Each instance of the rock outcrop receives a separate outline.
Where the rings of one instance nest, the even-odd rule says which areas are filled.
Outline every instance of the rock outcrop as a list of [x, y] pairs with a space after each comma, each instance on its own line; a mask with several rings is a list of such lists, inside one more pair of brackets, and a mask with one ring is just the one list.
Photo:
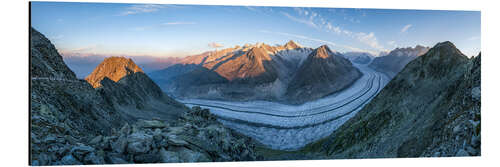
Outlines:
[[450, 42], [443, 42], [437, 44], [425, 54], [412, 61], [386, 85], [380, 93], [355, 116], [344, 124], [330, 136], [314, 144], [309, 145], [305, 150], [320, 150], [321, 153], [329, 158], [373, 158], [382, 157], [386, 158], [401, 157], [474, 156], [481, 155], [480, 110], [480, 55], [475, 58], [469, 59], [464, 55]]
[[115, 82], [117, 82], [122, 78], [128, 75], [140, 72], [144, 73], [141, 68], [136, 65], [130, 58], [118, 57], [108, 57], [110, 58], [105, 58], [104, 61], [99, 64], [90, 75], [85, 78], [94, 88], [100, 87], [100, 81], [107, 77]]

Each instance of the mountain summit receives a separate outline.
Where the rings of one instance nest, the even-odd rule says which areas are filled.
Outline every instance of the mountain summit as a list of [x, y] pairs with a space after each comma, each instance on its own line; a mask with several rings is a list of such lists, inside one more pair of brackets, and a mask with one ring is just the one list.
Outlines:
[[94, 88], [100, 87], [101, 86], [100, 81], [104, 79], [106, 77], [116, 82], [117, 82], [122, 78], [126, 76], [137, 72], [142, 72], [143, 74], [143, 70], [134, 63], [130, 58], [118, 57], [110, 57], [105, 59], [102, 63], [98, 65], [90, 75], [85, 78]]
[[306, 101], [324, 96], [338, 91], [350, 85], [359, 78], [361, 74], [358, 69], [355, 68], [350, 61], [345, 58], [340, 54], [332, 51], [325, 45], [324, 45], [317, 48], [309, 54], [307, 58], [298, 70], [288, 86], [287, 91], [288, 97], [293, 100], [302, 100]]
[[291, 40], [284, 45], [285, 49], [294, 49], [301, 48], [302, 46], [294, 41], [292, 40]]

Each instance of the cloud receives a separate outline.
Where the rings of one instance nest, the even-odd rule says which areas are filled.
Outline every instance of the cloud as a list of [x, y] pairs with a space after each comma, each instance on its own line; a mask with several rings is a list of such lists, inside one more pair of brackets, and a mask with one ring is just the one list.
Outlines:
[[357, 33], [356, 36], [359, 41], [370, 46], [371, 47], [382, 51], [387, 50], [384, 47], [380, 45], [378, 41], [373, 32], [371, 32], [367, 34], [363, 32], [359, 32], [361, 33]]
[[224, 45], [214, 42], [210, 43], [207, 45], [212, 48], [220, 48], [224, 46]]
[[305, 24], [312, 27], [317, 28], [319, 27], [311, 20], [312, 19], [307, 20], [295, 17], [286, 12], [281, 12], [282, 14], [291, 20], [299, 23]]
[[412, 24], [407, 24], [409, 25], [405, 25], [401, 30], [401, 33], [403, 33], [407, 31], [408, 29], [412, 27]]
[[476, 40], [480, 39], [480, 36], [473, 36], [469, 38], [467, 39], [469, 40]]
[[162, 8], [165, 8], [166, 6], [167, 5], [149, 4], [143, 4], [139, 5], [131, 5], [131, 6], [126, 8], [126, 10], [119, 14], [121, 16], [132, 15], [134, 14], [147, 13], [155, 12]]
[[395, 41], [388, 41], [387, 44], [391, 46], [396, 46]]
[[197, 24], [194, 22], [167, 22], [165, 23], [161, 24], [163, 25], [188, 25]]

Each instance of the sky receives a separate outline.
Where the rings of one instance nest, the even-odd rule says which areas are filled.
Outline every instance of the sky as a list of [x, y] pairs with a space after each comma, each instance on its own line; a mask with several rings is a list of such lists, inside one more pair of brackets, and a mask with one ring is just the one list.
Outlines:
[[172, 57], [182, 57], [200, 53], [218, 48], [226, 48], [251, 43], [263, 42], [270, 45], [281, 45], [292, 39], [304, 46], [315, 48], [326, 44], [333, 50], [341, 52], [367, 52], [375, 54], [392, 50], [398, 47], [413, 47], [417, 45], [432, 46], [441, 41], [451, 41], [467, 56], [476, 56], [481, 51], [481, 15], [479, 11], [406, 10], [375, 9], [331, 8], [264, 7], [250, 6], [212, 6], [190, 5], [152, 4], [88, 3], [46, 2], [31, 2], [31, 25], [50, 39], [61, 54], [85, 54]]

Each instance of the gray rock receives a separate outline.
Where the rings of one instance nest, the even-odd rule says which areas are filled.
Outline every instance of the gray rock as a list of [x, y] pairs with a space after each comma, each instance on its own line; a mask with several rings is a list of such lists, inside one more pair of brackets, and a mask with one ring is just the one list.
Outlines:
[[170, 151], [167, 151], [163, 148], [161, 148], [159, 153], [160, 153], [161, 158], [161, 162], [166, 163], [174, 163], [181, 162], [179, 157], [178, 153]]
[[116, 141], [111, 144], [111, 147], [113, 151], [119, 153], [123, 153], [125, 150], [127, 146], [127, 140], [126, 136], [122, 134], [123, 135], [120, 135]]
[[211, 161], [205, 154], [198, 152], [196, 152], [186, 148], [184, 148], [179, 151], [179, 153], [180, 159], [184, 162], [207, 162]]
[[95, 137], [90, 141], [89, 140], [89, 144], [94, 145], [99, 144], [97, 143], [101, 142], [103, 137], [100, 135]]
[[460, 149], [456, 154], [455, 156], [459, 157], [463, 157], [470, 156], [468, 152], [463, 149]]
[[173, 135], [171, 135], [167, 137], [168, 144], [170, 144], [176, 146], [185, 146], [189, 144], [190, 143], [188, 143], [185, 141]]
[[464, 149], [471, 155], [474, 156], [474, 155], [478, 155], [478, 151], [475, 149], [469, 146]]
[[457, 133], [460, 132], [461, 128], [461, 126], [459, 125], [455, 126], [453, 129], [453, 133]]
[[138, 127], [143, 128], [162, 128], [166, 127], [166, 124], [164, 122], [157, 120], [139, 120], [137, 123]]
[[150, 135], [142, 133], [134, 133], [130, 135], [127, 140], [128, 144], [127, 145], [127, 151], [128, 153], [137, 154], [145, 153], [149, 151], [153, 142], [153, 137]]
[[78, 145], [80, 146], [76, 146], [72, 148], [70, 152], [71, 152], [72, 155], [76, 158], [80, 160], [83, 160], [86, 154], [87, 154], [94, 151], [95, 149], [89, 146], [83, 145]]
[[480, 136], [474, 136], [476, 135], [472, 136], [471, 141], [471, 145], [474, 147], [479, 147], [481, 143], [481, 141]]
[[160, 162], [161, 158], [161, 155], [149, 153], [150, 154], [142, 154], [134, 156], [134, 161], [140, 163], [155, 163]]
[[108, 159], [111, 164], [125, 164], [130, 163], [128, 162], [123, 159], [119, 157], [111, 156], [109, 156]]
[[124, 123], [126, 124], [120, 129], [119, 133], [121, 134], [125, 134], [126, 135], [130, 134], [131, 130], [131, 128], [129, 124], [128, 123]]
[[76, 159], [71, 155], [67, 155], [63, 157], [60, 162], [61, 165], [81, 165], [82, 163]]
[[480, 100], [481, 96], [481, 88], [479, 87], [474, 87], [471, 91], [471, 93], [473, 100]]
[[95, 153], [91, 152], [92, 153], [88, 153], [85, 157], [83, 161], [86, 164], [104, 164], [105, 162], [104, 163], [104, 158], [96, 155]]
[[432, 157], [440, 157], [441, 156], [441, 152], [437, 152], [433, 153]]

